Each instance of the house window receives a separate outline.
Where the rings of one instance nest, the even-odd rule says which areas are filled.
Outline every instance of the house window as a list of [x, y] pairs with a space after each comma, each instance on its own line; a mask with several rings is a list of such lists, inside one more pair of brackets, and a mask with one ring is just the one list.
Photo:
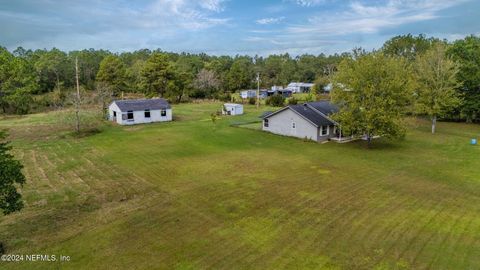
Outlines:
[[116, 116], [116, 111], [113, 111], [113, 117], [116, 118], [117, 114]]
[[133, 121], [134, 120], [134, 116], [133, 111], [128, 111], [127, 114], [127, 121]]
[[145, 110], [144, 115], [145, 118], [150, 118], [151, 117], [150, 110], [146, 109], [148, 110]]
[[332, 134], [337, 135], [339, 135], [337, 136], [341, 135], [341, 129], [335, 125], [334, 128], [334, 133]]
[[264, 127], [269, 127], [269, 120], [268, 119], [264, 119]]
[[329, 134], [329, 126], [321, 126], [321, 136], [325, 136]]
[[161, 110], [161, 116], [163, 117], [167, 115], [166, 110]]

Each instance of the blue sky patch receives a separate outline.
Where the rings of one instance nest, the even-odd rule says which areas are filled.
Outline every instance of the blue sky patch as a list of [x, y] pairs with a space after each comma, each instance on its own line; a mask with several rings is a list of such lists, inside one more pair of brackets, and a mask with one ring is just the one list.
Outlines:
[[357, 0], [353, 1], [327, 0], [274, 0], [256, 1], [224, 0], [172, 0], [108, 1], [86, 0], [81, 1], [25, 0], [0, 0], [0, 45], [13, 49], [19, 46], [32, 49], [56, 47], [65, 50], [71, 50], [88, 48], [107, 49], [118, 52], [145, 48], [154, 49], [158, 48], [167, 51], [233, 55], [237, 54], [264, 55], [288, 52], [293, 55], [308, 53], [315, 54], [323, 53], [327, 54], [348, 51], [355, 47], [370, 49], [380, 48], [384, 41], [396, 35], [411, 33], [416, 35], [421, 33], [451, 40], [458, 39], [470, 34], [480, 34], [480, 0]]

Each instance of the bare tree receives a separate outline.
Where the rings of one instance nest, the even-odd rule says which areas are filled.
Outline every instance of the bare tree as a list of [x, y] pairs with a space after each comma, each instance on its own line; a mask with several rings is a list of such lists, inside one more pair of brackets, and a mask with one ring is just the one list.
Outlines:
[[78, 134], [80, 131], [80, 114], [79, 116], [81, 98], [80, 97], [79, 77], [78, 68], [78, 59], [76, 56], [75, 60], [75, 64], [76, 80], [76, 93], [75, 106], [76, 131]]
[[97, 82], [96, 85], [96, 89], [98, 101], [101, 107], [102, 117], [105, 118], [107, 113], [107, 103], [111, 100], [113, 93], [112, 87], [108, 84], [103, 82]]
[[218, 89], [220, 86], [220, 82], [214, 72], [206, 69], [202, 69], [197, 75], [197, 76], [193, 83], [194, 87], [205, 92], [207, 96], [210, 96], [214, 90]]
[[256, 77], [257, 86], [256, 99], [256, 107], [258, 110], [260, 103], [260, 73], [257, 72]]
[[336, 65], [334, 64], [328, 64], [323, 67], [323, 71], [325, 76], [330, 77], [335, 73], [336, 69]]

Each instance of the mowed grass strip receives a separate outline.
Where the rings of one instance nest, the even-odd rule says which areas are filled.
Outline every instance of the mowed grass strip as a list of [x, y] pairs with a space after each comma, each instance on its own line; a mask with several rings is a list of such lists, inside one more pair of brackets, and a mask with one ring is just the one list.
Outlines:
[[[367, 150], [363, 142], [344, 144], [318, 144], [261, 132], [253, 123], [265, 109], [247, 105], [243, 116], [220, 118], [214, 125], [209, 115], [222, 107], [221, 102], [174, 105], [175, 122], [128, 127], [121, 127], [105, 123], [101, 133], [80, 139], [65, 135], [66, 131], [52, 120], [61, 112], [1, 120], [0, 126], [10, 128], [17, 156], [25, 165], [25, 172], [29, 180], [23, 191], [28, 206], [21, 212], [0, 219], [0, 236], [10, 253], [64, 254], [73, 257], [69, 263], [53, 263], [63, 269], [392, 269], [474, 269], [480, 268], [480, 181], [480, 148], [469, 145], [469, 140], [480, 135], [480, 126], [455, 123], [440, 123], [436, 135], [430, 135], [428, 121], [409, 119], [409, 133], [405, 140], [396, 142], [376, 141], [373, 149]], [[51, 269], [52, 263], [8, 263], [1, 266], [9, 269]], [[37, 137], [25, 132], [26, 128], [42, 130]], [[230, 126], [242, 122], [249, 123], [246, 128]]]

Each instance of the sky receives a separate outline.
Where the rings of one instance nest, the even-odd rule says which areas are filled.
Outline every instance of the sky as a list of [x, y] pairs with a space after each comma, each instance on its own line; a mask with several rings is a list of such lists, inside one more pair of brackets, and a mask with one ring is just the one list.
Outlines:
[[393, 36], [407, 34], [424, 34], [450, 40], [459, 39], [471, 34], [480, 35], [480, 0], [259, 0], [255, 1], [243, 0], [84, 0], [0, 0], [0, 45], [12, 50], [19, 46], [29, 49], [58, 48], [66, 51], [91, 48], [106, 49], [116, 52], [131, 51], [145, 48], [176, 52], [203, 53], [215, 55], [264, 55], [286, 53], [293, 55], [322, 53], [329, 54], [345, 52], [359, 46], [368, 50], [380, 48], [384, 42]]

